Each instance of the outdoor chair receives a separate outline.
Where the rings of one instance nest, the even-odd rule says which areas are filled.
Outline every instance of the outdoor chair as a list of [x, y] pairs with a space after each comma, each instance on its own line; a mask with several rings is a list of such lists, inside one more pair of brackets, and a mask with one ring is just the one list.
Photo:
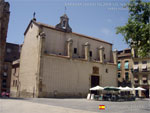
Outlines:
[[103, 100], [103, 96], [99, 96], [98, 100], [101, 101]]
[[94, 94], [91, 94], [91, 100], [94, 100]]
[[99, 99], [99, 95], [94, 95], [94, 99], [97, 100]]

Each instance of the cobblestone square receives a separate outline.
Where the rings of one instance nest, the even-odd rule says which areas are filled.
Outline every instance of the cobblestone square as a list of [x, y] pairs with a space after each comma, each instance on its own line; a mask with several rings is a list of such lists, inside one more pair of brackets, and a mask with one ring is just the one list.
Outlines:
[[[124, 102], [118, 102], [100, 101], [92, 101], [84, 99], [65, 99], [39, 98], [35, 98], [33, 99], [0, 99], [0, 113], [94, 113], [98, 112], [115, 113], [149, 113], [150, 111], [150, 100], [140, 100]], [[99, 110], [99, 105], [105, 105], [105, 110]]]

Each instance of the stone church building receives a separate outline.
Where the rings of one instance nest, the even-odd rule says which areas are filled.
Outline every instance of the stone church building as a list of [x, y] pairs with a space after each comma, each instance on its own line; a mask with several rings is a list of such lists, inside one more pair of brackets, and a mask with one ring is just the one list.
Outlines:
[[55, 26], [52, 26], [38, 22], [37, 22], [35, 18], [31, 20], [24, 34], [24, 42], [22, 48], [19, 64], [15, 63], [13, 64], [20, 66], [15, 68], [19, 71], [17, 84], [13, 91], [11, 91], [11, 95], [22, 97], [86, 97], [89, 92], [89, 88], [97, 85], [104, 86], [117, 86], [117, 51], [112, 52], [112, 44], [99, 39], [98, 39], [84, 35], [78, 33], [72, 32], [72, 28], [69, 25], [69, 19], [66, 14], [60, 17], [60, 23]]

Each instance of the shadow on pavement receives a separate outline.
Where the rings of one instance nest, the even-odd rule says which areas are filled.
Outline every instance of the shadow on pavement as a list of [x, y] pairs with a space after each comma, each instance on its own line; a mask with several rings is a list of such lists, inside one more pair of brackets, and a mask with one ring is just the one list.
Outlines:
[[29, 100], [25, 98], [20, 98], [10, 97], [0, 97], [0, 99], [4, 99], [15, 100]]

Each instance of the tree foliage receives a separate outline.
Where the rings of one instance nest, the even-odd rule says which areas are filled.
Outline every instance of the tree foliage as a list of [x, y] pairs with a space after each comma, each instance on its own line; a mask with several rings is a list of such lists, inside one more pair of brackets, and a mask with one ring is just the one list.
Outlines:
[[150, 2], [144, 2], [141, 0], [130, 0], [129, 4], [127, 4], [127, 6], [129, 10], [129, 15], [128, 22], [123, 26], [121, 26], [117, 27], [117, 34], [121, 33], [123, 35], [126, 42], [128, 44], [137, 50], [138, 55], [144, 57], [150, 55]]

